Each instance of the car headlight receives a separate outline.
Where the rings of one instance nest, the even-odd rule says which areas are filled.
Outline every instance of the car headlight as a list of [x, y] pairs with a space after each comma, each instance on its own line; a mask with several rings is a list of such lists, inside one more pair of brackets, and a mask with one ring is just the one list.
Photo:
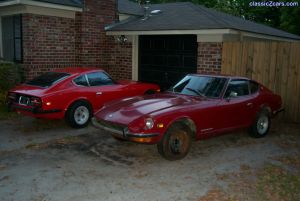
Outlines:
[[149, 118], [145, 119], [145, 125], [147, 129], [152, 129], [154, 125], [154, 122], [152, 118]]

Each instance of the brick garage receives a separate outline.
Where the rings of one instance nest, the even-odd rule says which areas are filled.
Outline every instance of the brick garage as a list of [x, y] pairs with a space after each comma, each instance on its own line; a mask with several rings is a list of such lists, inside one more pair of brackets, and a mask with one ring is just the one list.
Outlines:
[[23, 39], [23, 66], [27, 77], [30, 78], [42, 72], [48, 71], [54, 68], [69, 66], [74, 66], [76, 62], [75, 61], [76, 56], [75, 53], [75, 20], [66, 18], [56, 17], [52, 17], [39, 15], [29, 14], [22, 15]]
[[[0, 2], [0, 29], [7, 21], [10, 16], [21, 15], [22, 39], [18, 52], [14, 48], [8, 48], [4, 43], [11, 40], [5, 29], [0, 30], [0, 56], [4, 57], [9, 49], [14, 49], [10, 56], [12, 60], [17, 60], [15, 54], [12, 58], [13, 53], [19, 55], [22, 51], [22, 59], [18, 59], [21, 63], [25, 71], [27, 80], [45, 71], [68, 66], [85, 66], [100, 67], [105, 69], [116, 79], [130, 79], [141, 80], [140, 66], [141, 60], [139, 39], [143, 36], [165, 35], [174, 36], [190, 35], [195, 36], [196, 49], [195, 69], [190, 71], [180, 69], [185, 73], [193, 72], [208, 73], [221, 73], [222, 49], [223, 43], [229, 41], [274, 41], [299, 41], [300, 37], [283, 31], [248, 21], [187, 2], [183, 2], [164, 4], [150, 5], [150, 10], [158, 10], [162, 11], [151, 15], [144, 12], [143, 7], [129, 0], [63, 0], [59, 1], [53, 0], [42, 1], [30, 0], [22, 0], [16, 1], [9, 0]], [[116, 40], [121, 37], [128, 39], [125, 43]], [[17, 38], [21, 36], [13, 36]]]
[[223, 43], [209, 42], [203, 43], [205, 42], [201, 42], [199, 43], [198, 44], [198, 53], [197, 68], [197, 72], [202, 73], [208, 73], [217, 74], [221, 72], [222, 56], [222, 51]]
[[75, 19], [51, 16], [38, 15], [34, 14], [23, 14], [22, 17], [23, 39], [23, 65], [27, 79], [34, 77], [42, 72], [52, 70], [56, 68], [75, 66], [88, 66], [105, 68], [105, 70], [109, 71], [109, 67], [115, 65], [111, 61], [110, 55], [115, 53], [115, 51], [111, 52], [108, 50], [115, 45], [113, 37], [107, 37], [104, 30], [105, 25], [113, 23], [115, 20], [115, 2], [112, 0], [110, 1], [86, 0], [84, 4], [84, 8], [82, 12], [76, 12]]

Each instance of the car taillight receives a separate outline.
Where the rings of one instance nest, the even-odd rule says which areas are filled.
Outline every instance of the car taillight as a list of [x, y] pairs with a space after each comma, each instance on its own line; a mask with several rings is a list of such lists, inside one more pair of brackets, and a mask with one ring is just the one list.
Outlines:
[[42, 103], [41, 99], [36, 97], [31, 97], [30, 101], [31, 105], [36, 107], [40, 107]]

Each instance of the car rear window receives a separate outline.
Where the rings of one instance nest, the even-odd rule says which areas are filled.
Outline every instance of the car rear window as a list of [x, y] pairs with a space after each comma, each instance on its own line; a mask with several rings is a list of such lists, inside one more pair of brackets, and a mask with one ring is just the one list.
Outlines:
[[26, 83], [26, 84], [35, 86], [44, 87], [49, 87], [63, 79], [71, 75], [67, 73], [55, 72], [47, 72], [37, 77]]

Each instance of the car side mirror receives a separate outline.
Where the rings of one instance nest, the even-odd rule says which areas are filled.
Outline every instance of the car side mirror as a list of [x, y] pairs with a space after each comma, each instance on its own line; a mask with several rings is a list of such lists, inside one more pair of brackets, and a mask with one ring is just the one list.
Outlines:
[[234, 98], [238, 96], [238, 93], [234, 91], [231, 91], [229, 95], [229, 96], [225, 99], [229, 102], [231, 98]]
[[232, 98], [237, 97], [238, 93], [234, 91], [231, 91], [229, 97]]

